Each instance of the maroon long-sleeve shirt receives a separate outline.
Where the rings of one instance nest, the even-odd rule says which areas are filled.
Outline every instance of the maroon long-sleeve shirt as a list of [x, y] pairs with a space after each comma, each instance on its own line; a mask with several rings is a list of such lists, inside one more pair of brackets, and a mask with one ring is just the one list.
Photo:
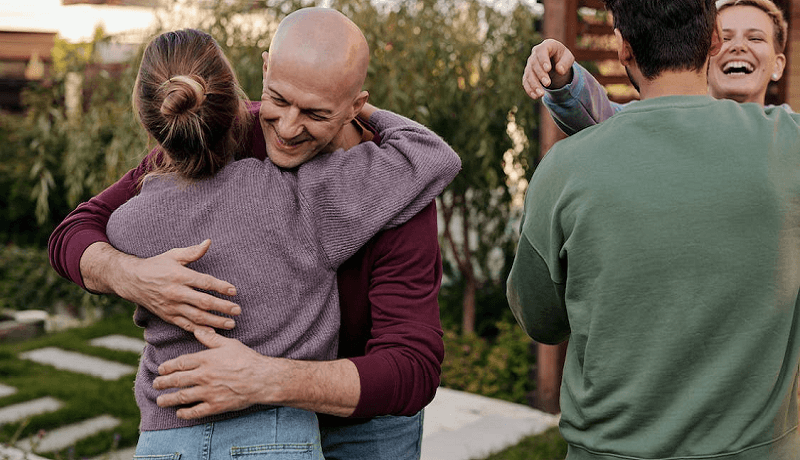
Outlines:
[[[442, 275], [435, 204], [431, 203], [423, 211], [401, 226], [378, 234], [341, 266], [338, 272], [341, 318], [339, 357], [350, 359], [357, 367], [361, 383], [361, 397], [352, 417], [360, 418], [381, 415], [412, 415], [431, 401], [438, 386], [444, 351], [438, 304], [438, 294]], [[149, 162], [144, 161], [114, 184], [87, 202], [80, 204], [54, 231], [49, 240], [50, 262], [58, 273], [85, 288], [80, 271], [80, 258], [87, 247], [96, 242], [109, 242], [104, 231], [111, 212], [137, 193], [140, 177], [147, 172]], [[252, 132], [252, 157], [266, 159], [266, 149], [260, 125], [255, 117]], [[252, 103], [251, 111], [258, 112], [259, 103]], [[326, 418], [325, 423], [336, 423]]]

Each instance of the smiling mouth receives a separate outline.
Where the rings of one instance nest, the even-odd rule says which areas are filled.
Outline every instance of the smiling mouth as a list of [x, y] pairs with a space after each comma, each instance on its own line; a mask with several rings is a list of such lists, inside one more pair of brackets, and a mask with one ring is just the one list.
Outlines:
[[723, 66], [722, 70], [724, 74], [728, 75], [737, 74], [741, 74], [748, 75], [754, 72], [755, 69], [753, 65], [745, 61], [730, 61]]
[[301, 135], [289, 140], [283, 138], [274, 130], [276, 140], [279, 145], [286, 148], [292, 148], [304, 143], [309, 140], [308, 136]]

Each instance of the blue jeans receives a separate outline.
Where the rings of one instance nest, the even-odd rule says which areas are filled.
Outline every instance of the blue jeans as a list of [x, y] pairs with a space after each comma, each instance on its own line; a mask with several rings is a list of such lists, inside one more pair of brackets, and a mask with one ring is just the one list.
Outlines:
[[230, 459], [253, 460], [323, 460], [320, 442], [318, 421], [315, 413], [287, 407], [258, 412], [223, 421], [203, 424], [190, 427], [153, 431], [144, 431], [140, 435], [133, 459], [152, 460], [207, 460]]
[[411, 417], [397, 416], [388, 416], [376, 417], [362, 422], [344, 423], [340, 424], [328, 423], [322, 418], [320, 428], [323, 452], [326, 460], [419, 460], [421, 455], [421, 446], [423, 423], [423, 410]]

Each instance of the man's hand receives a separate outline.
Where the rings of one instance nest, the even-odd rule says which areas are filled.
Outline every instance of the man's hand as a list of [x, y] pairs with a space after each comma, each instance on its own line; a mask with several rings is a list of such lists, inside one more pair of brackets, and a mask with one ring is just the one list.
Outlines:
[[179, 391], [158, 396], [157, 402], [160, 407], [195, 404], [191, 407], [178, 409], [177, 416], [183, 419], [193, 419], [220, 413], [244, 409], [265, 399], [259, 395], [274, 390], [268, 386], [269, 377], [263, 373], [269, 368], [269, 362], [261, 363], [267, 359], [237, 340], [226, 338], [206, 328], [197, 328], [194, 332], [197, 339], [210, 349], [197, 353], [184, 355], [159, 365], [160, 376], [153, 381], [153, 388], [160, 390], [181, 387]]
[[235, 316], [241, 313], [241, 309], [237, 304], [197, 290], [214, 291], [231, 297], [237, 293], [235, 287], [229, 283], [187, 268], [186, 265], [201, 258], [210, 247], [211, 241], [207, 240], [197, 245], [184, 248], [177, 248], [147, 259], [140, 259], [120, 252], [105, 242], [94, 243], [85, 251], [81, 259], [81, 270], [87, 290], [104, 293], [114, 293], [147, 309], [158, 317], [187, 331], [194, 331], [199, 325], [222, 329], [231, 329], [235, 327], [235, 321], [210, 312], [217, 312]]
[[193, 419], [225, 412], [243, 409], [255, 404], [287, 406], [346, 417], [354, 412], [360, 396], [360, 381], [357, 369], [351, 361], [345, 359], [323, 362], [308, 362], [263, 356], [236, 340], [224, 337], [206, 328], [197, 328], [194, 332], [196, 338], [209, 349], [197, 353], [184, 355], [161, 364], [159, 368], [160, 376], [153, 381], [153, 388], [158, 390], [179, 389], [174, 392], [161, 395], [157, 400], [158, 406], [165, 407], [195, 404], [190, 407], [177, 409], [177, 417], [184, 419]]
[[571, 82], [573, 77], [572, 66], [575, 61], [574, 55], [564, 44], [552, 39], [547, 39], [533, 47], [524, 71], [522, 83], [528, 95], [533, 99], [537, 99], [545, 95], [544, 88], [553, 89], [559, 89]]

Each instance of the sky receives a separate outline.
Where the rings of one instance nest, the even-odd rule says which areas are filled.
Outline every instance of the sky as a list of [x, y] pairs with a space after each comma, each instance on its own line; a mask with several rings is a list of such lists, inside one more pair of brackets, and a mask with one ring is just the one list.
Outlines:
[[[71, 42], [90, 41], [97, 25], [102, 25], [107, 34], [114, 34], [136, 30], [147, 30], [154, 20], [153, 10], [149, 8], [135, 7], [119, 7], [100, 5], [62, 5], [60, 0], [0, 0], [0, 30], [17, 30], [51, 32], [58, 32], [60, 37]], [[510, 5], [516, 4], [518, 0], [483, 0], [496, 5], [499, 10], [507, 10]], [[532, 3], [536, 0], [522, 0], [526, 3]], [[381, 2], [393, 0], [375, 0]]]
[[138, 29], [146, 29], [153, 21], [152, 9], [136, 7], [118, 7], [94, 5], [61, 5], [61, 0], [0, 0], [0, 30], [17, 30], [51, 32], [58, 32], [61, 37], [72, 42], [91, 40], [96, 25], [103, 25], [106, 32], [111, 34]]

